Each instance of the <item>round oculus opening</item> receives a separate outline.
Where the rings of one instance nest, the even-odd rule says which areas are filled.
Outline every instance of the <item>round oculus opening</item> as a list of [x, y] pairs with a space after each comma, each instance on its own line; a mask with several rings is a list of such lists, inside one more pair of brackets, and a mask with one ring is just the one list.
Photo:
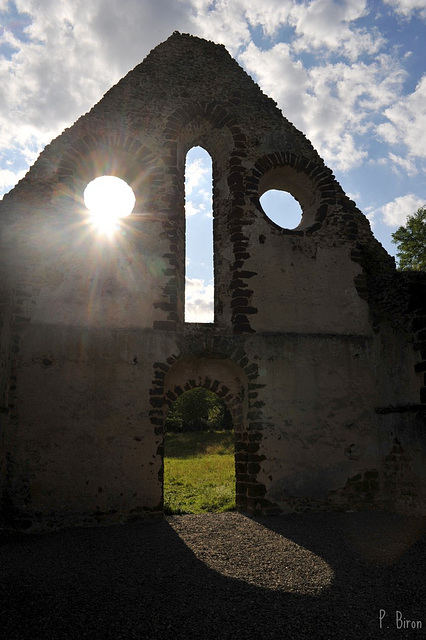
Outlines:
[[269, 219], [281, 228], [288, 229], [294, 229], [298, 227], [302, 220], [303, 212], [299, 203], [291, 194], [286, 191], [275, 189], [268, 189], [260, 198], [260, 203], [264, 212]]
[[120, 178], [110, 175], [104, 175], [96, 178], [88, 183], [84, 191], [84, 203], [90, 213], [91, 220], [95, 227], [101, 232], [107, 234], [112, 234], [117, 227], [120, 219], [125, 217], [131, 214], [135, 205], [136, 199], [133, 191], [129, 184]]

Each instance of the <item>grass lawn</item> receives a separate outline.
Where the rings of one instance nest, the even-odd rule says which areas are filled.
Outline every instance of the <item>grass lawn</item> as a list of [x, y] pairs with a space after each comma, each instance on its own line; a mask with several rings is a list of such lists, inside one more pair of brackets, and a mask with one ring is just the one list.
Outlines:
[[167, 433], [165, 440], [164, 475], [164, 512], [170, 514], [216, 512], [228, 511], [235, 508], [235, 474], [234, 451], [234, 431], [205, 432]]

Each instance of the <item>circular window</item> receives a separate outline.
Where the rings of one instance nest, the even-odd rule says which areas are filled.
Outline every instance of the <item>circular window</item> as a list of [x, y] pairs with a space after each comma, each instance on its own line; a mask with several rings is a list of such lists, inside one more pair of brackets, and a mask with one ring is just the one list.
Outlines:
[[260, 201], [263, 211], [272, 222], [281, 227], [287, 229], [295, 229], [301, 222], [303, 213], [299, 202], [289, 193], [285, 191], [276, 189], [269, 189], [260, 197]]
[[120, 219], [131, 214], [135, 205], [136, 198], [132, 189], [125, 181], [115, 176], [107, 175], [98, 177], [89, 183], [84, 190], [84, 202], [90, 213], [92, 223], [97, 227], [100, 232], [110, 234], [116, 229]]

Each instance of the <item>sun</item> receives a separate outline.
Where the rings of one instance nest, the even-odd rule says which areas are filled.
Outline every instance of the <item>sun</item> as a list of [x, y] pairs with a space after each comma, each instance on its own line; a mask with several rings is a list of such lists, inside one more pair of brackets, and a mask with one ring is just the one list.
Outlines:
[[101, 234], [112, 235], [117, 228], [119, 220], [124, 217], [130, 215], [134, 207], [136, 199], [132, 188], [123, 180], [115, 176], [107, 175], [99, 177], [88, 183], [84, 191], [84, 202], [88, 210], [90, 211], [91, 221]]

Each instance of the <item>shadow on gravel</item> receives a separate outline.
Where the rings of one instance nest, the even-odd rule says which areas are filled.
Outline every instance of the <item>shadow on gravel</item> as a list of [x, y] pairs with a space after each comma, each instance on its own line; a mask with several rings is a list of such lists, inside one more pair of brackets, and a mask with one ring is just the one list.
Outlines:
[[[376, 513], [333, 514], [329, 513], [250, 518], [237, 514], [216, 514], [171, 517], [160, 522], [132, 524], [107, 528], [79, 529], [27, 537], [2, 535], [0, 539], [0, 629], [5, 640], [60, 640], [88, 638], [92, 640], [146, 639], [219, 640], [277, 640], [307, 638], [318, 640], [377, 640], [381, 638], [424, 638], [426, 634], [426, 584], [424, 578], [426, 554], [425, 521]], [[422, 621], [422, 629], [396, 628], [395, 611], [401, 611], [403, 620]], [[387, 611], [380, 630], [379, 609]]]
[[363, 512], [359, 513], [322, 513], [301, 515], [295, 514], [273, 518], [257, 518], [257, 522], [283, 537], [291, 540], [315, 553], [331, 566], [334, 572], [333, 584], [320, 596], [314, 607], [307, 605], [302, 620], [302, 624], [311, 623], [314, 638], [329, 638], [365, 640], [376, 640], [380, 638], [426, 638], [426, 518], [413, 518], [378, 512]]

